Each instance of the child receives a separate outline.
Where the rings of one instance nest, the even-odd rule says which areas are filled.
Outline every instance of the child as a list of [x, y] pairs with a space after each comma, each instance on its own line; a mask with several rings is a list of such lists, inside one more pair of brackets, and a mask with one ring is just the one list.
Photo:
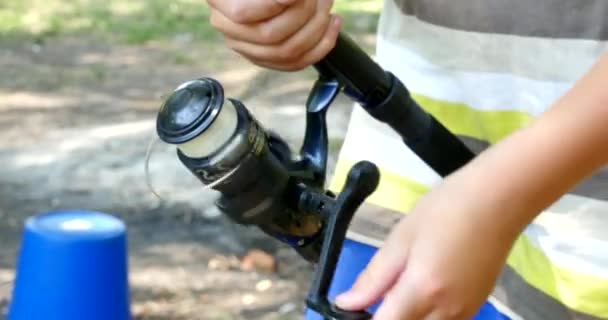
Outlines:
[[[402, 80], [422, 106], [479, 154], [470, 164], [443, 180], [411, 152], [387, 127], [377, 125], [359, 108], [354, 111], [334, 179], [342, 182], [347, 169], [357, 160], [370, 160], [381, 166], [381, 185], [358, 215], [349, 238], [381, 247], [351, 290], [335, 300], [341, 308], [356, 310], [367, 308], [381, 297], [385, 297], [374, 318], [383, 320], [470, 319], [490, 294], [527, 320], [608, 319], [608, 173], [602, 169], [608, 161], [608, 58], [604, 53], [608, 36], [608, 3], [604, 1], [528, 0], [386, 0], [380, 21], [377, 50], [378, 62]], [[211, 24], [224, 34], [227, 45], [257, 65], [279, 70], [296, 71], [317, 62], [331, 50], [340, 28], [340, 19], [331, 14], [331, 0], [208, 0], [211, 10]], [[387, 223], [408, 215], [394, 226]]]

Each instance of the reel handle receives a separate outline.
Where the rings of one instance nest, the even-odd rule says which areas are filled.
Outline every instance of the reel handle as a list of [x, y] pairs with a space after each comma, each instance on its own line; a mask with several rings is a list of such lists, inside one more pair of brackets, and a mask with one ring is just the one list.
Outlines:
[[346, 234], [351, 221], [360, 206], [376, 189], [379, 183], [380, 175], [378, 168], [372, 162], [362, 161], [353, 166], [349, 172], [346, 183], [343, 190], [339, 195], [329, 212], [329, 220], [325, 228], [324, 238], [319, 260], [307, 302], [308, 306], [329, 320], [362, 320], [371, 319], [371, 315], [363, 310], [354, 312], [342, 310], [330, 303], [327, 297]]

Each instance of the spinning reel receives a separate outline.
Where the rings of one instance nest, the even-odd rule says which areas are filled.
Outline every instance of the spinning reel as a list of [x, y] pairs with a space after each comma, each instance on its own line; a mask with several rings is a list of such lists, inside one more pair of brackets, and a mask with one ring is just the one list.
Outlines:
[[221, 194], [215, 205], [236, 223], [256, 226], [271, 236], [291, 246], [305, 259], [318, 265], [306, 305], [328, 319], [345, 320], [372, 319], [366, 311], [351, 312], [342, 310], [331, 304], [327, 296], [348, 227], [357, 209], [377, 188], [380, 178], [379, 170], [373, 163], [362, 161], [351, 167], [343, 190], [337, 196], [324, 189], [328, 151], [326, 112], [338, 94], [343, 93], [357, 102], [375, 119], [388, 125], [400, 135], [406, 145], [440, 175], [446, 176], [466, 163], [475, 156], [466, 146], [435, 119], [416, 104], [403, 84], [394, 76], [380, 67], [345, 34], [341, 34], [333, 50], [315, 66], [319, 76], [313, 86], [306, 104], [306, 128], [304, 141], [299, 153], [295, 155], [280, 136], [265, 129], [240, 101], [226, 98], [221, 84], [212, 78], [196, 79], [180, 85], [162, 105], [157, 118], [157, 133], [165, 143], [176, 145], [178, 158], [203, 184], [210, 185]]

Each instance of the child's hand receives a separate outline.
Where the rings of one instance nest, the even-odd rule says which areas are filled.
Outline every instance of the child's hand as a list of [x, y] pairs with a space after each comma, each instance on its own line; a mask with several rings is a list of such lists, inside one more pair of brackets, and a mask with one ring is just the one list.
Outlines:
[[211, 9], [210, 24], [224, 34], [227, 45], [257, 65], [278, 70], [291, 71], [302, 69], [319, 61], [333, 48], [340, 29], [340, 22], [338, 18], [330, 14], [333, 0], [207, 0]]
[[349, 310], [363, 310], [384, 296], [384, 300], [373, 319], [382, 320], [434, 320], [471, 319], [488, 297], [505, 262], [507, 254], [517, 234], [516, 228], [504, 227], [495, 214], [508, 214], [508, 208], [491, 208], [468, 190], [468, 186], [452, 180], [443, 184], [423, 198], [410, 215], [402, 220], [393, 230], [382, 247], [348, 293], [339, 297], [336, 301], [339, 307]]

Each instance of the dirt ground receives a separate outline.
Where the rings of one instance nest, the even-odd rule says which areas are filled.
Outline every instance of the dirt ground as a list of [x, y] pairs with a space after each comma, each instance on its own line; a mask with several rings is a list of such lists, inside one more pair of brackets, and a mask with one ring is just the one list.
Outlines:
[[[60, 36], [44, 42], [13, 40], [0, 40], [0, 227], [0, 319], [4, 318], [11, 291], [22, 223], [28, 216], [53, 209], [72, 208], [102, 211], [116, 215], [125, 221], [128, 227], [130, 258], [130, 276], [134, 316], [138, 319], [302, 319], [303, 298], [313, 269], [289, 249], [253, 229], [234, 226], [213, 207], [214, 193], [205, 190], [178, 162], [173, 148], [158, 143], [150, 161], [151, 180], [164, 196], [164, 200], [157, 199], [146, 186], [144, 171], [146, 147], [155, 136], [154, 125], [155, 116], [163, 97], [181, 82], [201, 76], [211, 76], [223, 82], [227, 95], [242, 100], [262, 123], [276, 130], [296, 147], [301, 142], [304, 126], [304, 103], [314, 76], [314, 72], [281, 73], [258, 69], [221, 46], [208, 47], [190, 40], [187, 36], [176, 36], [172, 41], [134, 46], [112, 43], [89, 36]], [[240, 271], [235, 262], [251, 249], [262, 249], [278, 259], [278, 271], [274, 273]], [[342, 97], [329, 112], [330, 138], [334, 158], [347, 126], [351, 103]]]

